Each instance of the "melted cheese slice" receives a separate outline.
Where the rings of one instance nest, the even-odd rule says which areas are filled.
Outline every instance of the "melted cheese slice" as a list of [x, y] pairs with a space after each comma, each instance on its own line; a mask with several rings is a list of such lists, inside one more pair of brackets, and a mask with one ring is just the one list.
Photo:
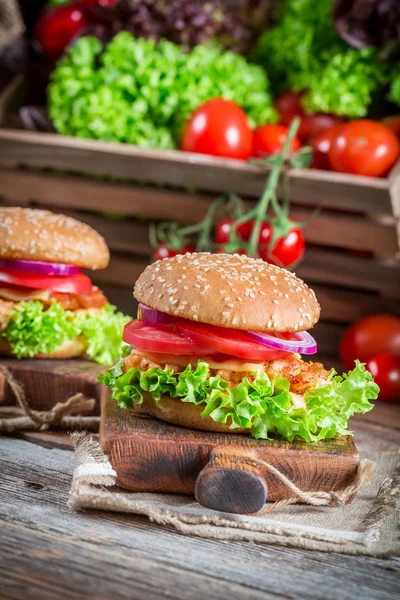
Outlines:
[[189, 364], [195, 365], [198, 360], [203, 360], [208, 364], [211, 369], [241, 372], [263, 371], [265, 367], [265, 361], [258, 361], [246, 362], [246, 359], [233, 358], [226, 360], [213, 360], [211, 356], [193, 356], [179, 355], [163, 354], [146, 352], [135, 349], [134, 352], [138, 355], [150, 360], [155, 363], [162, 364], [177, 365], [175, 366], [185, 367]]
[[14, 288], [0, 288], [0, 298], [6, 300], [16, 302], [20, 302], [28, 300], [48, 300], [50, 296], [50, 290], [33, 290], [27, 291]]

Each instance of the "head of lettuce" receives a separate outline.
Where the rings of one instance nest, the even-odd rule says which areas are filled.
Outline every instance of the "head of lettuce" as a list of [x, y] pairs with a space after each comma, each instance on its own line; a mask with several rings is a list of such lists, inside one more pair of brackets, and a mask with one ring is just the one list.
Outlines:
[[69, 217], [42, 210], [15, 208], [0, 208], [0, 354], [14, 356], [18, 358], [32, 357], [39, 358], [70, 358], [85, 355], [102, 364], [111, 364], [121, 352], [123, 327], [129, 319], [108, 303], [104, 295], [80, 269], [85, 268], [94, 270], [107, 267], [109, 260], [109, 250], [103, 238], [89, 226]]

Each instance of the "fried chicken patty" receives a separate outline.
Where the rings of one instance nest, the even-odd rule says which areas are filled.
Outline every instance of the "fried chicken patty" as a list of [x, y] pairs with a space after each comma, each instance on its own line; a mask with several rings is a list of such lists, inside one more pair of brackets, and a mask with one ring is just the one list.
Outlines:
[[[101, 290], [96, 288], [92, 292], [80, 294], [70, 293], [51, 292], [48, 298], [44, 299], [38, 299], [47, 309], [52, 303], [56, 302], [60, 304], [64, 310], [74, 311], [94, 309], [99, 310], [107, 303], [107, 299]], [[0, 331], [6, 329], [8, 320], [15, 307], [20, 303], [6, 300], [0, 298]]]
[[[261, 366], [261, 369], [272, 379], [278, 375], [287, 379], [290, 383], [290, 391], [295, 394], [302, 395], [308, 390], [327, 382], [329, 378], [329, 373], [321, 363], [304, 362], [297, 354], [289, 353], [285, 358], [267, 362], [254, 361], [255, 366]], [[179, 365], [169, 361], [173, 358], [168, 356], [168, 362], [164, 362], [158, 359], [154, 354], [148, 353], [134, 349], [131, 354], [124, 359], [124, 370], [125, 372], [131, 368], [138, 368], [143, 371], [153, 368], [166, 368], [179, 372], [183, 371], [185, 367], [180, 360], [176, 356], [177, 362], [181, 362]], [[246, 376], [250, 381], [253, 379], [252, 370], [247, 371], [239, 370], [241, 371], [224, 368], [218, 369], [214, 368], [210, 368], [210, 376], [219, 375], [233, 386], [238, 385]], [[243, 359], [242, 363], [253, 363], [253, 361], [247, 361]], [[207, 357], [202, 358], [207, 362]], [[198, 360], [197, 356], [193, 362]], [[234, 357], [225, 357], [228, 359]]]

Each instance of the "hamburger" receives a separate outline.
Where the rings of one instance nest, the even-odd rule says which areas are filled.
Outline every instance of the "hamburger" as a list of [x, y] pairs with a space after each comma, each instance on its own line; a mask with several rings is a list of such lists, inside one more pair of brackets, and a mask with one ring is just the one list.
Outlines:
[[370, 373], [357, 360], [354, 370], [340, 377], [317, 362], [306, 362], [301, 355], [312, 355], [318, 348], [309, 331], [319, 319], [320, 307], [313, 291], [292, 273], [260, 260], [237, 255], [199, 253], [182, 255], [156, 262], [148, 266], [136, 282], [133, 294], [139, 303], [138, 318], [125, 325], [123, 339], [129, 346], [128, 351], [114, 367], [98, 378], [111, 388], [113, 397], [121, 407], [146, 413], [171, 423], [201, 430], [249, 434], [255, 438], [266, 438], [277, 434], [290, 441], [298, 436], [309, 443], [347, 433], [347, 421], [355, 412], [364, 413], [372, 408], [370, 400], [376, 398], [379, 390]]
[[84, 268], [94, 270], [107, 267], [109, 260], [109, 251], [104, 239], [89, 226], [72, 218], [44, 210], [0, 207], [0, 354], [23, 358], [27, 357], [44, 358], [71, 358], [86, 354], [92, 359], [103, 364], [112, 364], [120, 355], [122, 343], [121, 339], [123, 328], [129, 319], [112, 306], [104, 295], [80, 269]]

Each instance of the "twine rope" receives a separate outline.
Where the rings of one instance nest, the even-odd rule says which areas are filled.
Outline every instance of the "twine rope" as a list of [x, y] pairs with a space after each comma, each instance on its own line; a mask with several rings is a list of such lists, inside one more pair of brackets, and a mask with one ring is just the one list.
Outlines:
[[[7, 367], [0, 365], [0, 373], [4, 376], [5, 380], [10, 387], [19, 407], [6, 407], [8, 415], [6, 418], [0, 418], [0, 431], [9, 432], [31, 429], [47, 429], [51, 426], [66, 428], [98, 428], [98, 417], [86, 417], [78, 414], [81, 412], [89, 412], [93, 410], [95, 406], [95, 399], [91, 398], [85, 398], [82, 393], [75, 394], [69, 398], [64, 402], [58, 402], [50, 411], [38, 411], [31, 409], [22, 384], [16, 380], [12, 373]], [[72, 413], [79, 413], [75, 416], [71, 416]]]
[[278, 501], [271, 505], [258, 511], [255, 515], [262, 515], [271, 512], [277, 508], [292, 504], [298, 502], [316, 506], [343, 506], [349, 500], [352, 495], [357, 493], [361, 486], [371, 481], [375, 468], [375, 463], [367, 459], [363, 459], [359, 465], [353, 481], [345, 489], [338, 491], [332, 490], [328, 492], [322, 491], [306, 491], [302, 490], [295, 484], [283, 473], [278, 469], [269, 463], [260, 459], [245, 457], [234, 460], [239, 464], [246, 464], [250, 466], [257, 467], [261, 466], [282, 483], [292, 492], [293, 497]]

